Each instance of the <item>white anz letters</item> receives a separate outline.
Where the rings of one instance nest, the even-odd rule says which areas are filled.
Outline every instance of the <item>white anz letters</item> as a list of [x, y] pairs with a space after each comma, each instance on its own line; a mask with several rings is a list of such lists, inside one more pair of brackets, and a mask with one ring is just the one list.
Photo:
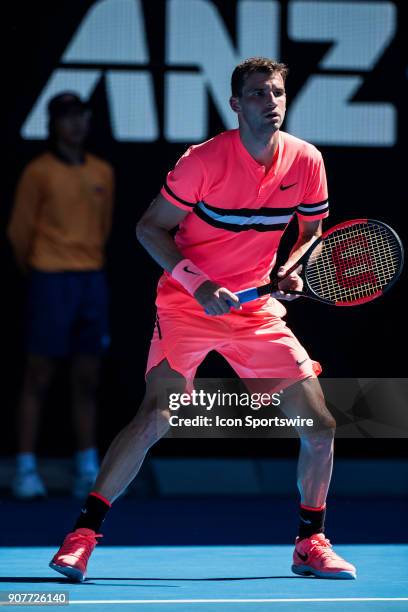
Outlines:
[[[154, 141], [159, 137], [152, 75], [147, 71], [138, 71], [136, 67], [145, 66], [149, 60], [148, 46], [146, 41], [143, 14], [140, 0], [101, 0], [93, 5], [80, 25], [62, 57], [61, 62], [63, 66], [71, 63], [91, 65], [96, 68], [78, 69], [61, 67], [53, 73], [22, 128], [22, 135], [26, 138], [45, 138], [47, 133], [46, 118], [46, 103], [52, 96], [63, 90], [75, 90], [84, 98], [89, 98], [102, 76], [106, 75], [107, 96], [110, 105], [113, 136], [120, 141]], [[115, 65], [134, 65], [134, 69], [126, 71], [111, 69]]]
[[[74, 90], [87, 100], [104, 76], [113, 135], [116, 140], [131, 142], [154, 142], [160, 137], [159, 114], [163, 106], [163, 137], [170, 142], [197, 142], [209, 137], [208, 102], [210, 97], [226, 129], [236, 126], [236, 117], [229, 108], [230, 76], [233, 67], [245, 57], [256, 55], [280, 58], [281, 5], [279, 0], [236, 0], [235, 37], [230, 33], [216, 4], [211, 0], [169, 0], [164, 4], [165, 36], [163, 91], [163, 105], [157, 98], [150, 66], [149, 40], [155, 45], [155, 32], [147, 32], [141, 0], [98, 0], [92, 5], [63, 54], [59, 65], [51, 75], [22, 126], [20, 135], [27, 139], [44, 139], [47, 134], [46, 106], [49, 99], [61, 90]], [[397, 20], [395, 5], [389, 1], [292, 0], [288, 5], [288, 35], [291, 40], [303, 44], [331, 43], [318, 64], [316, 75], [312, 73], [290, 104], [286, 128], [289, 132], [319, 145], [387, 147], [396, 144], [396, 109], [391, 103], [358, 98], [365, 77], [376, 65], [395, 35]]]
[[[351, 100], [364, 81], [362, 73], [371, 70], [390, 43], [395, 32], [396, 24], [395, 6], [389, 2], [317, 2], [298, 0], [290, 3], [288, 10], [288, 33], [290, 38], [299, 42], [331, 42], [332, 46], [322, 59], [319, 66], [326, 74], [312, 75], [291, 105], [287, 125], [288, 131], [315, 144], [354, 146], [393, 146], [396, 139], [396, 124], [395, 109], [392, 104]], [[333, 74], [332, 70], [351, 71], [354, 75]]]
[[168, 141], [201, 140], [208, 136], [207, 107], [207, 98], [210, 94], [225, 126], [230, 129], [236, 126], [236, 119], [229, 107], [230, 86], [229, 77], [236, 64], [246, 57], [257, 55], [272, 57], [279, 57], [280, 4], [275, 0], [266, 2], [262, 0], [242, 0], [237, 3], [236, 28], [238, 41], [234, 45], [219, 13], [211, 0], [167, 0], [166, 66], [192, 66], [193, 72], [174, 72], [170, 70], [167, 74], [165, 93], [165, 136]]

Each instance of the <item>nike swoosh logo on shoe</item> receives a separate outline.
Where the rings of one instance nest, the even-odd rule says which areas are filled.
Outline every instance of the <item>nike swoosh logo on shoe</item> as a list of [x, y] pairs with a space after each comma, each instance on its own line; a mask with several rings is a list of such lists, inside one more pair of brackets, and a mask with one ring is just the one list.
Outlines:
[[297, 554], [302, 561], [306, 562], [308, 558], [308, 554], [303, 554], [298, 551], [297, 550]]

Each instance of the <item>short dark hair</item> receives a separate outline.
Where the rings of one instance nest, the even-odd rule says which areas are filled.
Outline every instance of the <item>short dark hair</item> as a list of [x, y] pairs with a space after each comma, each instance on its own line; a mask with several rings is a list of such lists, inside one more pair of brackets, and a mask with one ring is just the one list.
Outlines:
[[275, 60], [263, 57], [252, 57], [243, 61], [234, 68], [231, 79], [231, 84], [232, 96], [237, 97], [242, 96], [242, 89], [245, 82], [249, 75], [256, 73], [264, 73], [270, 75], [276, 72], [280, 73], [285, 83], [288, 72], [288, 68], [286, 65]]

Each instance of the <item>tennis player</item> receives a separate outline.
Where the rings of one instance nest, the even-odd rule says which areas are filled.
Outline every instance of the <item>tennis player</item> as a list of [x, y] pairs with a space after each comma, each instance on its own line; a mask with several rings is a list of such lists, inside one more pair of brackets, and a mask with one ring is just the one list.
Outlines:
[[[84, 580], [88, 560], [97, 542], [102, 523], [112, 503], [136, 476], [148, 450], [169, 428], [169, 408], [160, 401], [162, 379], [170, 379], [181, 393], [192, 383], [197, 368], [211, 349], [222, 354], [242, 379], [281, 379], [289, 399], [283, 408], [287, 416], [301, 415], [314, 419], [314, 428], [298, 430], [301, 443], [298, 467], [298, 486], [300, 494], [299, 531], [294, 550], [292, 570], [299, 575], [313, 574], [323, 578], [352, 579], [356, 577], [356, 568], [337, 555], [325, 535], [326, 498], [332, 473], [335, 421], [326, 407], [317, 376], [322, 368], [312, 360], [283, 320], [286, 311], [280, 300], [295, 299], [289, 292], [302, 289], [302, 280], [295, 272], [282, 281], [273, 297], [266, 296], [240, 307], [235, 291], [268, 282], [284, 229], [295, 214], [298, 222], [298, 237], [288, 260], [278, 273], [281, 277], [321, 233], [322, 220], [328, 215], [327, 184], [322, 156], [315, 147], [280, 130], [286, 111], [285, 83], [287, 66], [266, 58], [250, 58], [239, 64], [232, 74], [231, 108], [238, 116], [239, 128], [224, 132], [204, 143], [190, 147], [167, 177], [162, 189], [136, 227], [139, 240], [164, 271], [158, 285], [156, 304], [158, 313], [147, 364], [145, 397], [136, 416], [113, 442], [103, 462], [100, 473], [75, 525], [50, 563], [51, 567], [72, 579]], [[175, 238], [168, 232], [178, 226]]]

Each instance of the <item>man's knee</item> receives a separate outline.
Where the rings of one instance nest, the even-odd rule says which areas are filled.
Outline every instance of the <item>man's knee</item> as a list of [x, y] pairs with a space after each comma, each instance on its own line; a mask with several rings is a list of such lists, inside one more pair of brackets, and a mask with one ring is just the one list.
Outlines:
[[313, 421], [313, 426], [309, 428], [302, 428], [300, 435], [301, 439], [307, 440], [312, 445], [316, 447], [330, 445], [335, 436], [336, 426], [336, 421], [329, 411], [326, 409], [325, 413], [320, 413], [312, 419]]
[[80, 358], [74, 359], [72, 366], [72, 383], [75, 394], [84, 398], [92, 398], [95, 396], [99, 383], [100, 359], [95, 357], [91, 357], [87, 358]]
[[327, 414], [323, 417], [320, 428], [323, 431], [327, 431], [328, 435], [332, 437], [334, 437], [337, 425], [335, 420], [332, 414], [327, 410]]
[[159, 364], [151, 369], [146, 379], [146, 392], [141, 405], [137, 413], [128, 426], [133, 435], [139, 440], [142, 440], [147, 447], [151, 446], [152, 444], [166, 434], [170, 427], [170, 420], [171, 412], [169, 408], [169, 394], [175, 391], [180, 392], [184, 392], [186, 382], [181, 374], [171, 369], [166, 359]]
[[329, 438], [333, 438], [335, 434], [336, 428], [336, 422], [333, 416], [327, 408], [325, 404], [323, 407], [321, 406], [319, 411], [315, 415], [313, 418], [313, 434], [318, 434], [324, 437]]
[[151, 393], [146, 395], [137, 413], [128, 426], [135, 438], [140, 441], [148, 448], [167, 433], [170, 427], [170, 418], [171, 414], [168, 406], [163, 405], [159, 398], [155, 395]]
[[38, 396], [43, 396], [48, 389], [55, 369], [55, 365], [54, 360], [39, 356], [30, 355], [28, 358], [25, 377], [25, 392]]
[[292, 388], [288, 399], [295, 404], [297, 414], [302, 417], [306, 417], [308, 420], [312, 420], [313, 424], [311, 427], [303, 427], [299, 433], [302, 438], [308, 438], [309, 434], [314, 440], [319, 437], [325, 440], [334, 438], [336, 427], [336, 422], [333, 416], [327, 408], [323, 392], [318, 379], [307, 379]]
[[171, 417], [169, 408], [170, 402], [170, 397], [172, 393], [184, 393], [186, 386], [186, 379], [178, 372], [171, 368], [167, 360], [163, 360], [158, 365], [151, 369], [146, 378], [146, 391], [143, 403], [146, 411], [157, 413], [167, 420]]
[[336, 422], [327, 409], [327, 414], [321, 416], [315, 421], [311, 431], [307, 431], [303, 430], [300, 434], [301, 444], [307, 448], [316, 455], [321, 455], [324, 457], [332, 453], [336, 427]]

